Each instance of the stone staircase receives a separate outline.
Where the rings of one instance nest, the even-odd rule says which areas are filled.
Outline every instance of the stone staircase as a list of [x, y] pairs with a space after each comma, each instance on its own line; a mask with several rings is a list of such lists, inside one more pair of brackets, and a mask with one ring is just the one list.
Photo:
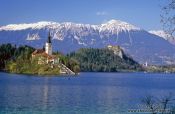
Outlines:
[[60, 63], [59, 66], [60, 64], [60, 73], [63, 74], [68, 74], [75, 75], [75, 73], [66, 66], [64, 64]]

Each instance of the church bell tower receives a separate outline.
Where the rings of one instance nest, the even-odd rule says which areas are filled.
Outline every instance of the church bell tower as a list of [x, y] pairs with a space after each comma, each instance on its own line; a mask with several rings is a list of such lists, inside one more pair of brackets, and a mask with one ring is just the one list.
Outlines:
[[52, 55], [52, 49], [51, 36], [50, 31], [48, 37], [46, 44], [45, 45], [45, 51], [48, 55]]

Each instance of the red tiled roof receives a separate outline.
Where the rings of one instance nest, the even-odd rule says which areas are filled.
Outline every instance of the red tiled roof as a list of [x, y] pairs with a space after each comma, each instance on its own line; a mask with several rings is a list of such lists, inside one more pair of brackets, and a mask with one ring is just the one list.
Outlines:
[[41, 54], [45, 52], [43, 49], [37, 49], [31, 54], [34, 55]]
[[49, 60], [54, 59], [57, 57], [54, 55], [50, 55], [46, 53], [43, 49], [39, 49], [35, 50], [32, 54], [33, 55], [39, 55], [49, 59]]
[[48, 54], [44, 52], [44, 53], [41, 54], [41, 56], [42, 56], [49, 59], [49, 60], [54, 59], [57, 57], [53, 55], [48, 55]]

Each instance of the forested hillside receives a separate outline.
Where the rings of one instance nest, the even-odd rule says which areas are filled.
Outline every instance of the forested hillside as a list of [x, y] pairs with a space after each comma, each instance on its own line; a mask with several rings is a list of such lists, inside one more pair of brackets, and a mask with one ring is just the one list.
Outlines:
[[98, 49], [90, 48], [86, 49], [84, 48], [77, 51], [78, 52], [73, 52], [69, 54], [68, 53], [68, 58], [69, 57], [78, 61], [80, 65], [81, 71], [87, 71], [102, 72], [106, 72], [129, 71], [138, 71], [142, 70], [142, 67], [136, 62], [131, 58], [130, 58], [124, 54], [123, 53], [123, 58], [115, 54], [114, 53], [112, 50], [106, 49]]

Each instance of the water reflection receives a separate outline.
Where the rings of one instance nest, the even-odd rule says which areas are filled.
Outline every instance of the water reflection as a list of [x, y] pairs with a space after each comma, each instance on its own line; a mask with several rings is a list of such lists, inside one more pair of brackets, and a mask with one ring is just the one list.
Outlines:
[[[48, 78], [45, 78], [44, 82], [43, 91], [43, 109], [46, 110], [47, 109], [48, 101], [48, 93], [49, 89], [48, 84]], [[42, 93], [41, 92], [41, 94], [42, 94]]]
[[89, 73], [83, 73], [78, 77], [69, 79], [65, 77], [40, 77], [20, 76], [16, 75], [12, 77], [7, 74], [0, 73], [0, 112], [16, 112], [18, 111], [22, 113], [26, 112], [29, 113], [50, 113], [71, 114], [69, 113], [84, 114], [112, 114], [117, 112], [121, 114], [126, 113], [128, 108], [132, 108], [136, 106], [140, 103], [141, 98], [148, 94], [157, 95], [163, 95], [171, 91], [171, 92], [175, 90], [175, 84], [174, 86], [175, 78], [173, 75], [168, 75], [167, 77], [160, 75], [155, 75], [147, 74], [145, 77], [145, 74], [131, 74], [99, 73], [95, 74]]

